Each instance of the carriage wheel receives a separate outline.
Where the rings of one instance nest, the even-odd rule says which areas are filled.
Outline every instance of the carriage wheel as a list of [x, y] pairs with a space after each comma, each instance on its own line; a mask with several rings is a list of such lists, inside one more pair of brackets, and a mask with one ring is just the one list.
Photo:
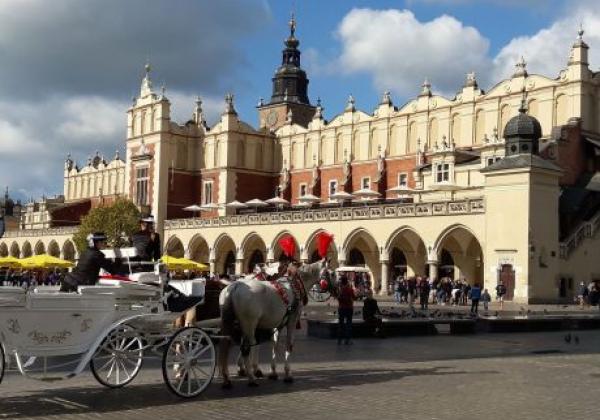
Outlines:
[[0, 383], [2, 382], [5, 370], [5, 355], [3, 347], [1, 343], [0, 344]]
[[328, 291], [322, 291], [320, 286], [319, 284], [315, 284], [310, 289], [308, 293], [310, 298], [314, 301], [319, 302], [324, 302], [328, 300], [331, 296], [331, 293]]
[[194, 327], [187, 327], [176, 332], [170, 339], [163, 355], [162, 369], [164, 381], [170, 390], [179, 397], [186, 398], [194, 397], [202, 393], [212, 381], [216, 366], [216, 353], [214, 345], [210, 337], [201, 329]]
[[124, 386], [132, 381], [136, 376], [140, 370], [143, 359], [143, 342], [139, 333], [134, 329], [127, 325], [120, 325], [111, 331], [102, 343], [90, 362], [90, 367], [93, 374], [97, 381], [103, 385], [110, 388], [118, 388]]

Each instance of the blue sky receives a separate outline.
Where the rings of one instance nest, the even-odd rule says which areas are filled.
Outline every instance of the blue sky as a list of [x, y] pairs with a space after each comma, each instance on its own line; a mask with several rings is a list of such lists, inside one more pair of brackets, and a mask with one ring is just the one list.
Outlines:
[[145, 61], [150, 58], [155, 87], [165, 84], [167, 97], [172, 101], [172, 119], [182, 123], [191, 117], [195, 95], [201, 95], [209, 122], [215, 123], [223, 109], [225, 92], [234, 92], [240, 118], [257, 126], [257, 99], [271, 97], [271, 77], [280, 62], [282, 43], [289, 30], [287, 24], [292, 8], [296, 11], [303, 66], [310, 77], [309, 95], [313, 104], [320, 95], [328, 120], [341, 111], [350, 92], [355, 97], [358, 108], [371, 113], [385, 90], [390, 90], [397, 106], [417, 95], [426, 76], [436, 93], [451, 97], [462, 87], [466, 72], [474, 71], [483, 90], [510, 76], [517, 58], [524, 54], [530, 72], [555, 77], [564, 66], [581, 21], [586, 31], [584, 38], [590, 46], [590, 65], [596, 72], [600, 63], [600, 8], [597, 0], [224, 0], [53, 0], [49, 9], [47, 0], [0, 0], [0, 189], [9, 186], [14, 195], [22, 199], [62, 193], [62, 168], [67, 152], [82, 166], [96, 149], [109, 160], [118, 148], [123, 152], [126, 126], [125, 112], [139, 89]]

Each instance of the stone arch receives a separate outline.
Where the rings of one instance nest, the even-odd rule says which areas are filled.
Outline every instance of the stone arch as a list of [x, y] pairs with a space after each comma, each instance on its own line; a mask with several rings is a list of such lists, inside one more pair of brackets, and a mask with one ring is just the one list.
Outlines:
[[177, 236], [173, 235], [168, 240], [165, 247], [165, 254], [172, 257], [181, 258], [185, 256], [185, 250], [182, 242]]
[[73, 261], [75, 260], [77, 255], [76, 252], [75, 247], [72, 241], [70, 240], [66, 240], [62, 247], [62, 258], [69, 261]]
[[40, 240], [35, 244], [34, 249], [34, 254], [36, 255], [40, 255], [45, 253], [46, 251], [45, 244]]
[[188, 244], [187, 251], [187, 257], [192, 260], [198, 262], [206, 264], [209, 260], [210, 253], [210, 249], [207, 241], [199, 234], [195, 234], [191, 239]]
[[215, 240], [212, 251], [211, 256], [214, 256], [214, 269], [216, 274], [224, 275], [233, 274], [235, 273], [235, 267], [236, 257], [238, 249], [233, 239], [227, 234], [223, 233]]
[[[309, 263], [317, 262], [320, 257], [319, 257], [317, 249], [317, 243], [316, 238], [318, 234], [322, 232], [327, 232], [323, 229], [318, 229], [311, 234], [308, 238], [304, 246], [303, 258], [306, 258]], [[338, 261], [338, 255], [336, 243], [335, 244], [335, 237], [334, 240], [330, 245], [327, 253], [327, 257], [330, 261], [333, 268], [337, 268], [339, 264]]]
[[10, 250], [10, 256], [17, 258], [21, 257], [20, 256], [20, 248], [17, 242], [13, 242], [11, 245]]
[[0, 257], [5, 257], [9, 255], [9, 250], [7, 245], [3, 242], [1, 243], [0, 244]]
[[[385, 249], [388, 254], [390, 281], [400, 276], [407, 276], [426, 275], [427, 249], [421, 235], [415, 230], [408, 226], [402, 226], [394, 231], [390, 236], [386, 242]], [[400, 261], [403, 257], [404, 261]]]
[[439, 134], [438, 125], [438, 121], [436, 118], [432, 118], [429, 123], [428, 132], [428, 147], [431, 148], [431, 146], [436, 144], [438, 143], [440, 139], [438, 138]]
[[345, 265], [363, 265], [368, 268], [371, 274], [371, 280], [374, 290], [379, 290], [381, 287], [381, 265], [379, 257], [379, 246], [371, 233], [367, 230], [363, 228], [358, 228], [351, 232], [346, 238], [343, 245], [345, 260]]
[[455, 279], [463, 279], [472, 284], [478, 283], [482, 286], [484, 270], [483, 249], [481, 243], [473, 231], [467, 226], [460, 224], [450, 226], [442, 231], [436, 240], [431, 255], [437, 257], [438, 263], [449, 265], [450, 261], [453, 267], [438, 267], [440, 277], [445, 276], [449, 276]]
[[60, 257], [60, 248], [58, 244], [55, 240], [51, 240], [49, 244], [48, 243], [47, 252], [48, 254], [54, 257]]
[[248, 273], [252, 272], [256, 264], [262, 263], [266, 262], [267, 254], [267, 248], [265, 243], [261, 236], [255, 232], [251, 232], [244, 238], [240, 247], [243, 259], [241, 268], [242, 272]]
[[21, 254], [23, 258], [26, 258], [32, 256], [32, 249], [31, 244], [27, 241], [25, 241], [22, 246], [21, 250]]
[[294, 257], [296, 260], [300, 260], [300, 257], [302, 250], [296, 238], [292, 233], [287, 230], [284, 230], [277, 234], [273, 240], [270, 247], [273, 260], [276, 261], [280, 260], [283, 256], [281, 248], [278, 242], [283, 236], [289, 235], [293, 238], [296, 244], [296, 251]]

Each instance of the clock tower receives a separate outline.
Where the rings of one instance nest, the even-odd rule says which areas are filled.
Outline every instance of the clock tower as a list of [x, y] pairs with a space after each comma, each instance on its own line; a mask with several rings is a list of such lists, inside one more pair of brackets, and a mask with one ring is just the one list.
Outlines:
[[300, 66], [299, 40], [295, 37], [296, 21], [293, 14], [290, 21], [290, 35], [284, 42], [285, 47], [282, 53], [282, 63], [272, 79], [273, 86], [271, 100], [266, 104], [262, 101], [258, 104], [259, 116], [259, 126], [274, 130], [289, 122], [301, 125], [306, 127], [313, 117], [315, 112], [315, 107], [310, 104], [307, 93], [309, 81], [305, 72]]

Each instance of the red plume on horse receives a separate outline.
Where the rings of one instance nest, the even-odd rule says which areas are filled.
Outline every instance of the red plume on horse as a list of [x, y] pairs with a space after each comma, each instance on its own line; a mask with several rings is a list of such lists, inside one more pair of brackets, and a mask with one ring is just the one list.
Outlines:
[[332, 234], [325, 232], [320, 232], [317, 236], [317, 247], [318, 253], [321, 258], [326, 258], [327, 252], [330, 245], [333, 241], [334, 237]]
[[294, 238], [290, 235], [284, 235], [278, 242], [283, 252], [283, 254], [291, 260], [293, 260], [296, 252], [296, 244]]

